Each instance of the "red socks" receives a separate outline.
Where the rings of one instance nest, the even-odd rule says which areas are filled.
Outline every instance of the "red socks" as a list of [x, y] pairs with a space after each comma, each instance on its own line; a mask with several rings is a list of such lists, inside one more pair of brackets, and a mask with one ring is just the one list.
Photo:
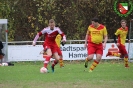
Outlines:
[[56, 60], [55, 59], [52, 65], [53, 68], [58, 62], [57, 60]]
[[49, 55], [45, 56], [44, 67], [47, 68], [47, 66], [50, 60], [51, 56], [47, 56]]

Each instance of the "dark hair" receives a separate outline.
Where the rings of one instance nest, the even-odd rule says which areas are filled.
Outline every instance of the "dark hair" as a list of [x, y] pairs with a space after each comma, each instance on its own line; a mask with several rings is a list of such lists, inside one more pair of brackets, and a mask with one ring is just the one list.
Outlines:
[[99, 19], [95, 17], [94, 19], [93, 17], [91, 21], [98, 22], [99, 24]]
[[122, 18], [121, 23], [123, 22], [127, 23], [127, 22], [124, 18], [123, 20]]

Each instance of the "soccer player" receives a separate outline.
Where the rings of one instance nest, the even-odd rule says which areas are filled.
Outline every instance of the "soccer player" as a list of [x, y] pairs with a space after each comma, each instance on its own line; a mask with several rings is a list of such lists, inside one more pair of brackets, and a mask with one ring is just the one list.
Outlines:
[[[61, 40], [62, 38], [60, 34], [57, 35], [55, 40], [59, 48], [60, 48], [61, 44]], [[60, 67], [64, 67], [63, 58], [61, 50], [59, 50], [60, 54], [60, 60], [59, 58]], [[58, 52], [58, 54], [59, 54], [59, 53]]]
[[[107, 52], [109, 53], [105, 56], [113, 55], [112, 56], [122, 57], [120, 58], [124, 57], [124, 61], [126, 69], [128, 66], [129, 68], [128, 61], [128, 54], [125, 47], [125, 41], [127, 37], [129, 42], [130, 42], [128, 34], [128, 27], [125, 25], [127, 24], [126, 20], [121, 20], [120, 24], [121, 22], [121, 27], [118, 29], [117, 30], [114, 35], [114, 41], [117, 46], [119, 49], [119, 53], [113, 52]], [[116, 37], [118, 37], [118, 41], [116, 41]]]
[[[84, 65], [86, 69], [88, 66], [88, 61], [92, 60], [94, 56], [94, 54], [96, 54], [96, 58], [93, 62], [90, 68], [89, 67], [89, 72], [92, 72], [94, 69], [99, 63], [101, 59], [103, 54], [103, 50], [105, 49], [107, 40], [108, 39], [106, 27], [103, 25], [99, 23], [99, 19], [98, 18], [94, 18], [91, 20], [92, 24], [88, 27], [87, 33], [85, 39], [85, 48], [87, 48], [88, 54], [87, 58], [85, 59], [85, 63]], [[104, 40], [104, 43], [101, 42]]]
[[[62, 38], [62, 37], [59, 33], [56, 37], [55, 42], [56, 40], [56, 43], [58, 46], [59, 47], [57, 51], [60, 57], [59, 61], [60, 67], [60, 68], [64, 67], [63, 58], [62, 52], [61, 52], [60, 48], [61, 44], [63, 46], [65, 45], [61, 42]], [[43, 58], [45, 58], [46, 52], [44, 50], [39, 53], [42, 54], [43, 54]], [[53, 55], [51, 58], [55, 59], [54, 58]]]
[[0, 59], [2, 64], [2, 60], [5, 54], [2, 52], [3, 46], [2, 42], [0, 40]]
[[53, 63], [52, 64], [51, 69], [52, 67], [52, 72], [54, 72], [54, 66], [58, 63], [59, 59], [59, 55], [57, 50], [59, 49], [59, 48], [56, 43], [55, 40], [56, 36], [59, 34], [62, 36], [63, 40], [61, 41], [65, 42], [66, 40], [65, 34], [61, 31], [59, 27], [55, 27], [55, 21], [52, 19], [50, 19], [49, 22], [49, 26], [45, 28], [40, 32], [37, 34], [33, 41], [33, 46], [37, 45], [36, 44], [37, 39], [41, 36], [44, 35], [45, 35], [45, 39], [43, 45], [44, 51], [46, 52], [44, 64], [44, 66], [46, 69], [49, 62], [52, 55], [53, 55], [53, 56], [55, 59]]

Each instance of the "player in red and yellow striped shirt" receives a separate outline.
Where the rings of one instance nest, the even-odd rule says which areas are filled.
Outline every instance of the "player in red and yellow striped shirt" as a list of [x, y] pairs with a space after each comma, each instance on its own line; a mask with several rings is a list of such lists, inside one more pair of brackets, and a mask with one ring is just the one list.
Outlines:
[[[60, 49], [62, 36], [59, 34], [57, 35], [55, 40], [57, 45], [58, 45], [59, 49]], [[60, 67], [64, 67], [63, 58], [61, 50], [59, 50], [57, 51], [60, 51], [61, 55], [60, 54], [59, 64], [60, 62]]]
[[[119, 53], [114, 53], [108, 52], [107, 56], [110, 55], [116, 56], [119, 57], [124, 57], [124, 59], [125, 67], [129, 67], [128, 62], [128, 54], [125, 47], [125, 41], [128, 36], [128, 41], [130, 41], [128, 35], [128, 27], [126, 25], [126, 20], [121, 20], [121, 28], [117, 29], [117, 31], [115, 33], [114, 37], [114, 41], [118, 47], [119, 49]], [[118, 36], [118, 41], [116, 41], [116, 36]]]
[[[103, 49], [105, 49], [107, 40], [108, 39], [107, 35], [107, 31], [105, 26], [101, 24], [99, 24], [99, 22], [98, 18], [94, 18], [92, 19], [92, 23], [88, 28], [87, 33], [85, 39], [85, 47], [87, 48], [88, 54], [87, 58], [85, 60], [85, 66], [87, 69], [88, 65], [88, 61], [92, 60], [94, 56], [95, 53], [96, 55], [96, 61], [95, 59], [91, 66], [89, 70], [89, 72], [92, 72], [96, 66], [97, 66], [100, 61], [103, 54]], [[102, 45], [102, 41], [104, 40], [104, 42]]]

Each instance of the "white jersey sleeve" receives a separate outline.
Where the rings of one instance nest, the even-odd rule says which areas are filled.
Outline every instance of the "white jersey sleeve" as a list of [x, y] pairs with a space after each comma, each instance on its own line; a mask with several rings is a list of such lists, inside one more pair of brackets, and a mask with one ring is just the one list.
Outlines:
[[61, 28], [57, 27], [58, 33], [60, 34], [64, 33], [59, 29]]
[[66, 37], [64, 33], [60, 30], [61, 29], [57, 27], [58, 29], [58, 33], [62, 35], [60, 36], [62, 36], [64, 41], [66, 41]]
[[49, 27], [45, 28], [40, 32], [43, 34], [45, 34], [47, 29], [49, 29], [47, 28]]

